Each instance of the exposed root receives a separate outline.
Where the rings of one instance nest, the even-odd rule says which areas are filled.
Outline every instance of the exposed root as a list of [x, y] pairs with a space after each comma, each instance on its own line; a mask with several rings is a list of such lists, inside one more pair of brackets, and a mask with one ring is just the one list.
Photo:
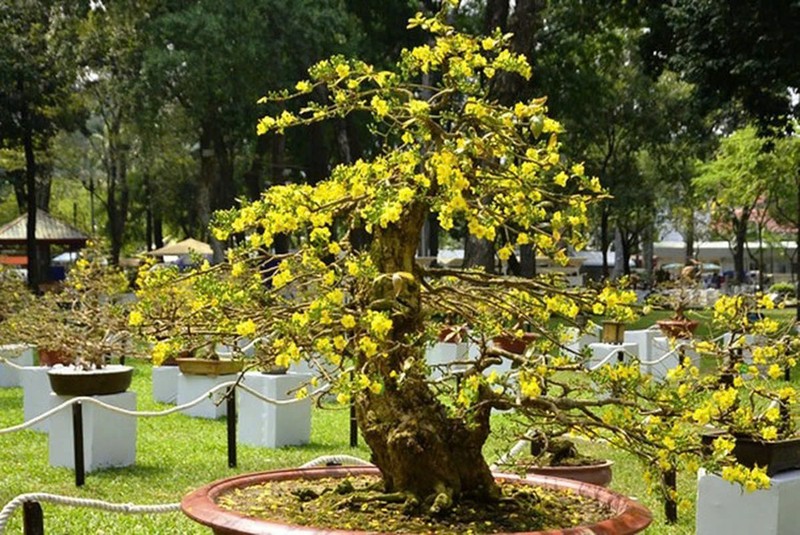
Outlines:
[[437, 488], [438, 493], [434, 497], [433, 502], [429, 509], [430, 513], [434, 515], [441, 515], [450, 511], [453, 506], [453, 500], [452, 489], [445, 487], [442, 485], [438, 485]]
[[369, 496], [359, 495], [354, 495], [348, 496], [336, 504], [336, 509], [357, 508], [369, 503], [407, 503], [410, 497], [405, 493], [397, 492], [395, 493], [387, 493]]

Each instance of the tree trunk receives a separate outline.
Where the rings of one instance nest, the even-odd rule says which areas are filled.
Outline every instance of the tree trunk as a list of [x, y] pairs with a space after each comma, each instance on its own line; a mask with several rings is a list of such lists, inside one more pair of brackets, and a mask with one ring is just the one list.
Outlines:
[[600, 239], [602, 258], [602, 278], [606, 280], [609, 276], [608, 249], [610, 244], [608, 236], [609, 224], [609, 214], [607, 209], [604, 206], [601, 210], [600, 233]]
[[468, 233], [465, 241], [464, 264], [464, 268], [475, 267], [482, 267], [488, 273], [495, 273], [495, 251], [493, 242], [485, 239], [480, 239], [475, 237]]
[[536, 260], [535, 247], [531, 244], [520, 245], [520, 276], [530, 278], [536, 277]]
[[733, 225], [735, 236], [735, 243], [733, 252], [733, 256], [735, 272], [735, 279], [737, 284], [743, 284], [745, 279], [744, 255], [746, 243], [747, 224], [747, 220], [744, 217], [734, 220]]
[[269, 150], [270, 146], [269, 139], [271, 138], [267, 135], [258, 135], [250, 167], [245, 173], [243, 177], [248, 199], [252, 201], [258, 200], [263, 188], [264, 166], [264, 161]]
[[684, 238], [685, 240], [685, 245], [684, 264], [689, 266], [694, 258], [695, 223], [694, 222], [694, 214], [692, 213], [687, 221]]
[[107, 209], [109, 230], [111, 263], [118, 266], [123, 241], [129, 206], [129, 187], [127, 181], [127, 153], [125, 147], [119, 143], [118, 132], [109, 132], [108, 160], [110, 162], [107, 169], [108, 186], [106, 203]]
[[27, 198], [27, 210], [28, 214], [26, 230], [26, 249], [28, 260], [28, 285], [32, 291], [38, 292], [41, 279], [39, 268], [39, 259], [36, 236], [37, 205], [36, 200], [36, 164], [33, 142], [33, 134], [30, 113], [27, 103], [24, 98], [25, 92], [23, 79], [20, 75], [17, 81], [19, 94], [23, 96], [23, 101], [21, 105], [21, 121], [23, 129], [23, 144], [26, 164], [25, 173], [25, 179]]
[[398, 384], [394, 378], [402, 369], [408, 358], [422, 359], [422, 349], [403, 343], [407, 337], [424, 329], [421, 307], [420, 285], [414, 260], [419, 236], [426, 216], [425, 206], [417, 205], [409, 209], [408, 215], [401, 224], [377, 230], [370, 251], [373, 262], [382, 274], [391, 275], [398, 272], [415, 273], [414, 282], [407, 282], [398, 293], [390, 275], [374, 285], [372, 303], [403, 302], [393, 307], [392, 349], [384, 357], [369, 359], [360, 356], [357, 367], [378, 373], [384, 382], [386, 392], [376, 395], [365, 389], [356, 396], [356, 411], [360, 429], [373, 454], [372, 460], [382, 471], [387, 491], [406, 493], [416, 498], [421, 505], [434, 512], [449, 508], [451, 501], [463, 495], [469, 495], [484, 499], [496, 498], [499, 494], [490, 470], [482, 455], [482, 447], [489, 433], [489, 417], [491, 409], [487, 406], [479, 407], [468, 425], [461, 420], [448, 418], [446, 409], [429, 386], [422, 367], [412, 367], [406, 371], [404, 380]]
[[614, 236], [615, 262], [612, 276], [615, 280], [625, 274], [625, 249], [622, 237], [622, 233], [618, 227], [615, 227]]
[[642, 251], [644, 274], [644, 282], [647, 287], [652, 287], [654, 280], [654, 263], [653, 259], [654, 255], [654, 228], [652, 223], [644, 228], [642, 239]]

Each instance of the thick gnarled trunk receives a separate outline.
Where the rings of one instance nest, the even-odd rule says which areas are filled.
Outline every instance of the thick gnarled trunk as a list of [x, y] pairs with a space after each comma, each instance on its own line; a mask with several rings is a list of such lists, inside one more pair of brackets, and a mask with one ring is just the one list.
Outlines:
[[[357, 416], [360, 428], [373, 454], [373, 462], [381, 469], [388, 491], [406, 493], [421, 505], [435, 512], [448, 509], [452, 501], [463, 494], [489, 500], [498, 496], [498, 490], [482, 454], [482, 447], [489, 433], [490, 407], [478, 408], [469, 423], [448, 417], [447, 411], [430, 388], [422, 366], [403, 367], [409, 358], [419, 362], [423, 357], [423, 349], [405, 344], [410, 335], [421, 332], [424, 320], [420, 309], [420, 286], [414, 258], [419, 237], [427, 212], [426, 206], [409, 207], [406, 217], [396, 225], [377, 230], [370, 252], [373, 261], [383, 275], [373, 288], [371, 308], [384, 310], [391, 309], [393, 326], [390, 337], [394, 343], [387, 355], [360, 360], [357, 365], [369, 367], [381, 376], [386, 390], [378, 395], [365, 390], [356, 397]], [[396, 274], [416, 274], [413, 281], [403, 277], [401, 285]], [[405, 368], [405, 378], [401, 383], [395, 379]]]

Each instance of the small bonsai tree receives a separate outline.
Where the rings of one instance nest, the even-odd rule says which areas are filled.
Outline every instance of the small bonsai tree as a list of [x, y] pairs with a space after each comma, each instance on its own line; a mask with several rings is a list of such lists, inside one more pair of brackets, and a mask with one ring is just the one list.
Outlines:
[[90, 244], [70, 270], [61, 288], [40, 296], [32, 296], [25, 306], [17, 309], [0, 326], [4, 338], [10, 341], [21, 342], [58, 353], [64, 361], [85, 368], [102, 368], [109, 356], [130, 354], [133, 348], [128, 327], [129, 304], [120, 298], [128, 289], [128, 280], [119, 269], [108, 266], [98, 245]]

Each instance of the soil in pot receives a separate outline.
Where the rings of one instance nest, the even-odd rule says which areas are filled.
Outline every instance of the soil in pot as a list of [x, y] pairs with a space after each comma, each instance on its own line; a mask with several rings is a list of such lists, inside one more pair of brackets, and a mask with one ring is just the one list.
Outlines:
[[435, 533], [439, 534], [488, 533], [539, 533], [543, 530], [562, 530], [551, 533], [576, 535], [585, 533], [630, 534], [641, 532], [650, 522], [652, 517], [646, 509], [622, 496], [597, 486], [543, 477], [524, 479], [513, 476], [497, 476], [506, 499], [493, 504], [463, 502], [445, 516], [410, 516], [403, 501], [387, 497], [380, 499], [381, 486], [377, 469], [364, 466], [287, 470], [237, 476], [211, 484], [186, 496], [182, 502], [183, 511], [194, 520], [213, 528], [217, 534], [298, 533], [310, 534], [347, 533]]
[[107, 365], [100, 369], [83, 370], [79, 367], [67, 366], [57, 366], [48, 371], [51, 388], [55, 394], [65, 396], [80, 396], [107, 395], [125, 392], [131, 384], [133, 368], [129, 366], [115, 365]]

